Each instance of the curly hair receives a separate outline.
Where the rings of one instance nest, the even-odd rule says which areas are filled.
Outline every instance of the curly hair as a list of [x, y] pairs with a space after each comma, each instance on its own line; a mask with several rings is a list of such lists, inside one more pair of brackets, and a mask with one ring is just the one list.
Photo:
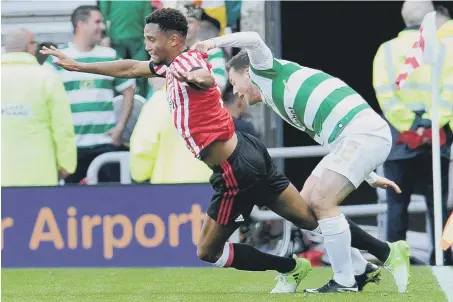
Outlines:
[[175, 31], [185, 38], [187, 34], [188, 28], [188, 24], [187, 20], [183, 14], [179, 11], [175, 9], [169, 8], [163, 8], [155, 11], [148, 16], [147, 16], [145, 20], [146, 24], [152, 23], [157, 24], [162, 31], [167, 32], [171, 31]]

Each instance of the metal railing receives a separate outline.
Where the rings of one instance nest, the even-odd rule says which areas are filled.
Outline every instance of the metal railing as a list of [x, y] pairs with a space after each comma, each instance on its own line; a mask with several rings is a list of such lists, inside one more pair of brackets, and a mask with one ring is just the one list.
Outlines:
[[106, 164], [113, 163], [120, 163], [120, 184], [131, 184], [132, 182], [130, 171], [130, 152], [124, 151], [120, 151], [118, 152], [110, 152], [102, 154], [96, 157], [92, 162], [88, 168], [87, 173], [87, 184], [94, 185], [98, 184], [98, 178], [99, 172], [102, 166]]
[[[378, 198], [377, 203], [372, 203], [361, 205], [340, 206], [341, 210], [345, 215], [352, 217], [359, 217], [377, 215], [378, 220], [379, 236], [380, 240], [386, 240], [386, 230], [387, 207], [385, 190], [377, 189]], [[94, 159], [89, 167], [87, 173], [87, 184], [92, 185], [98, 183], [98, 176], [100, 168], [104, 165], [110, 163], [120, 163], [121, 175], [120, 184], [132, 184], [130, 173], [129, 152], [109, 152], [101, 155]], [[326, 147], [320, 146], [307, 146], [301, 147], [269, 148], [268, 150], [272, 158], [299, 158], [318, 157], [325, 156], [329, 151]], [[412, 195], [410, 204], [408, 210], [409, 213], [427, 213], [427, 208], [422, 195]], [[259, 221], [266, 220], [281, 220], [283, 219], [272, 211], [260, 210], [257, 206], [252, 211], [251, 218]], [[382, 167], [377, 169], [377, 174], [382, 175]], [[427, 232], [430, 232], [429, 224], [427, 224]]]
[[[378, 237], [382, 240], [386, 240], [387, 228], [387, 201], [386, 190], [377, 188], [377, 195], [378, 198], [377, 203], [371, 203], [360, 205], [339, 206], [341, 210], [346, 216], [353, 217], [359, 217], [377, 215], [378, 229]], [[326, 156], [329, 152], [328, 148], [321, 146], [306, 146], [302, 147], [269, 148], [268, 150], [272, 158], [296, 158], [319, 157]], [[429, 217], [427, 213], [427, 208], [424, 196], [415, 194], [411, 196], [411, 201], [408, 208], [408, 213], [426, 213], [426, 220], [428, 223]], [[250, 218], [260, 221], [265, 220], [280, 220], [282, 218], [273, 212], [260, 210], [258, 207], [254, 207]], [[382, 166], [377, 169], [376, 174], [383, 176], [383, 170]], [[427, 223], [427, 232], [429, 237], [431, 234], [430, 224]]]

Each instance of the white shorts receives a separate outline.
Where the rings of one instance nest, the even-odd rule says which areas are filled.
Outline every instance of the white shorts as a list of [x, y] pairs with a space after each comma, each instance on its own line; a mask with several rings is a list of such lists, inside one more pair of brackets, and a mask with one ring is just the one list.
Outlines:
[[378, 167], [385, 162], [390, 152], [392, 145], [392, 138], [389, 126], [386, 121], [370, 109], [361, 112], [345, 127], [343, 131], [337, 139], [329, 145], [330, 153], [323, 158], [312, 172], [312, 175], [321, 178], [326, 169], [336, 172], [344, 176], [357, 188], [368, 176], [372, 172]]

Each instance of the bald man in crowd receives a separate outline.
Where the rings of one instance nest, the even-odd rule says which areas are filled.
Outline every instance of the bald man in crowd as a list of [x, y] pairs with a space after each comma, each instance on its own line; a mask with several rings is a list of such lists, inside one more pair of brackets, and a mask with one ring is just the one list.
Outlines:
[[2, 54], [1, 63], [2, 71], [1, 75], [2, 85], [1, 95], [2, 117], [1, 124], [2, 130], [2, 186], [57, 186], [60, 178], [64, 178], [75, 171], [76, 165], [76, 147], [74, 130], [69, 102], [63, 85], [58, 75], [39, 64], [35, 56], [36, 50], [36, 44], [33, 34], [25, 29], [18, 29], [10, 32], [7, 36], [5, 42], [6, 53]]

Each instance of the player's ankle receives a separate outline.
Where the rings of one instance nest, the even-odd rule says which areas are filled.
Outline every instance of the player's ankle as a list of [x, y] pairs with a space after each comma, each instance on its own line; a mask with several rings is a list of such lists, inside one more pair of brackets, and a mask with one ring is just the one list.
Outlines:
[[297, 261], [294, 259], [290, 259], [294, 262], [294, 266], [293, 269], [289, 270], [291, 271], [284, 272], [280, 272], [280, 273], [285, 274], [290, 274], [294, 272], [297, 268]]

